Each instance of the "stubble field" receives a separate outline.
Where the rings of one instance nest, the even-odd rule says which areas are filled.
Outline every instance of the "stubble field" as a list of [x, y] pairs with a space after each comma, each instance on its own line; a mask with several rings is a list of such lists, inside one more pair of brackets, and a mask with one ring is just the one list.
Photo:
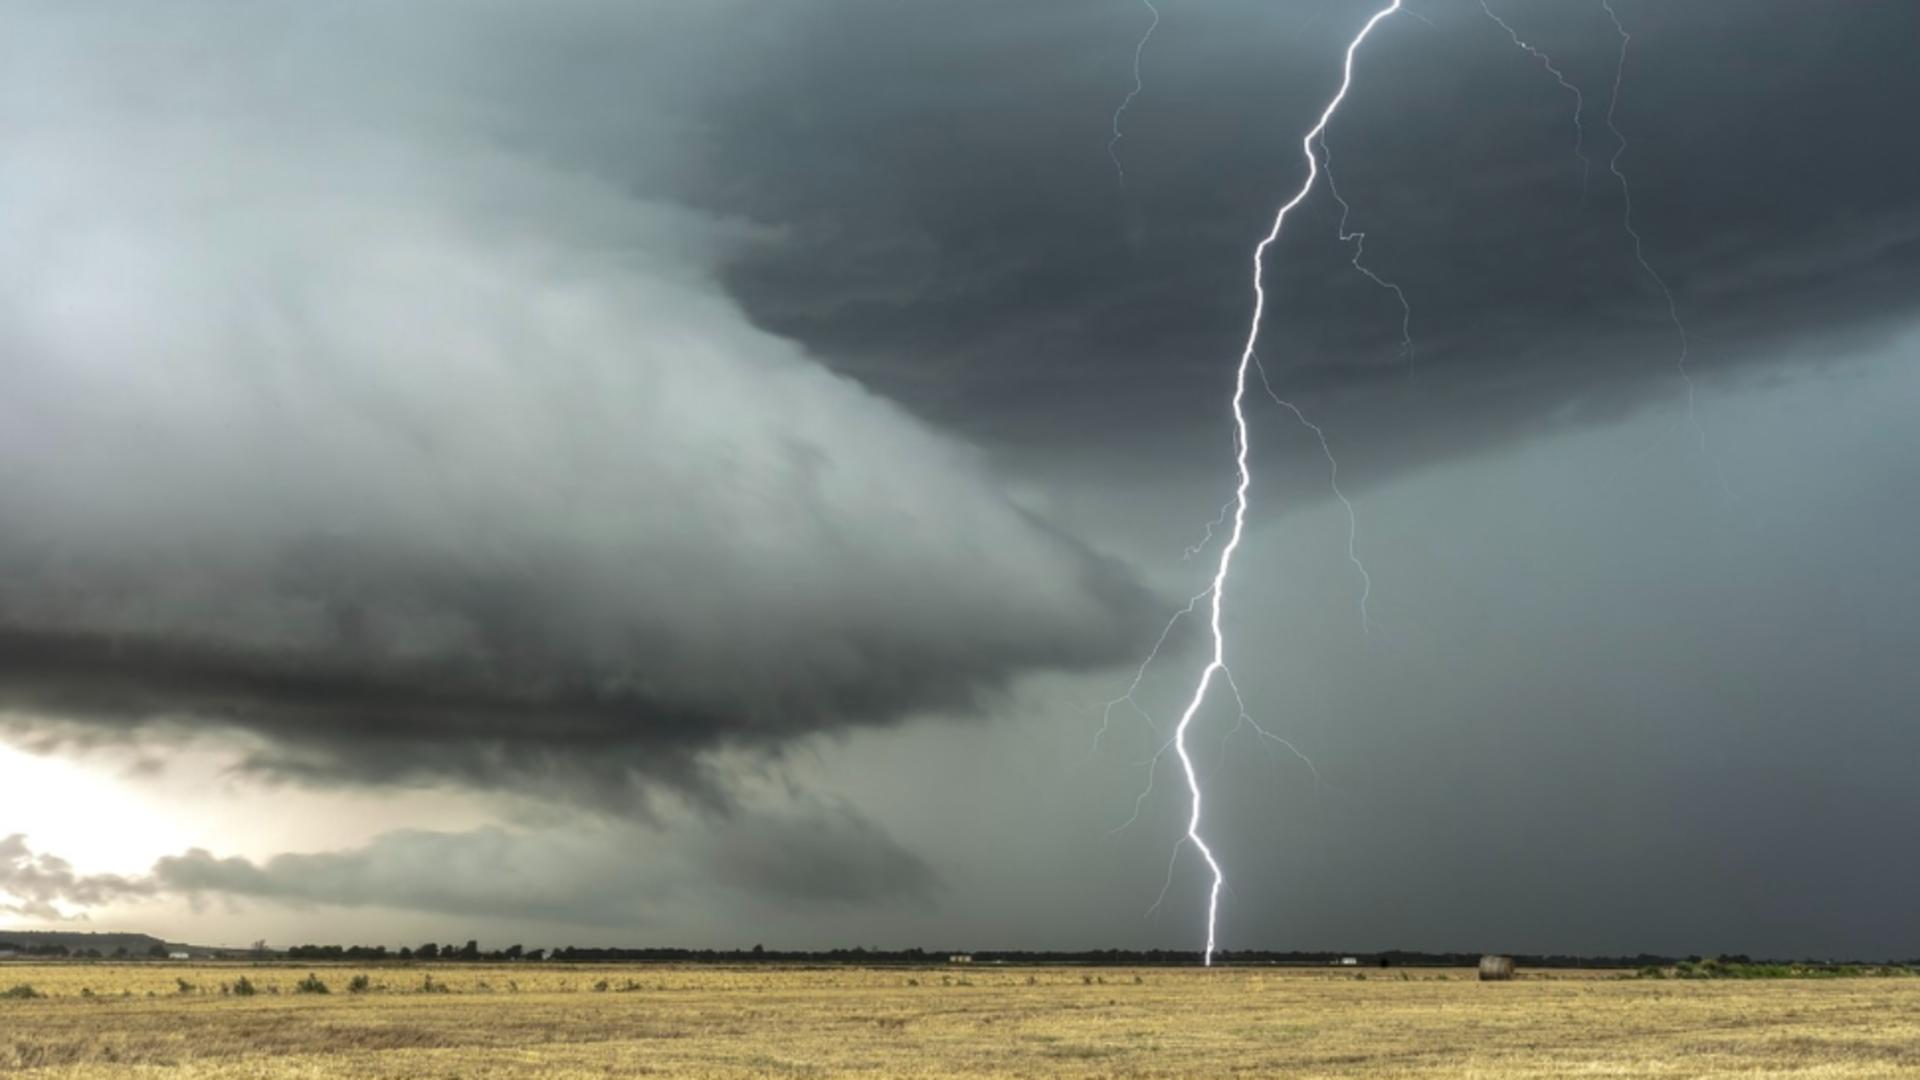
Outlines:
[[[222, 964], [0, 964], [0, 991], [25, 983], [47, 997], [0, 997], [0, 1073], [37, 1077], [541, 1077], [1179, 1077], [1667, 1077], [1721, 1075], [1818, 1078], [1920, 1076], [1920, 978], [1671, 983], [1579, 974], [1482, 985], [1469, 972], [1113, 969], [836, 969], [538, 965], [368, 968]], [[295, 992], [310, 972], [329, 987], [326, 994]], [[258, 992], [236, 996], [231, 988], [244, 976]], [[355, 974], [367, 977], [365, 992], [348, 992]]]

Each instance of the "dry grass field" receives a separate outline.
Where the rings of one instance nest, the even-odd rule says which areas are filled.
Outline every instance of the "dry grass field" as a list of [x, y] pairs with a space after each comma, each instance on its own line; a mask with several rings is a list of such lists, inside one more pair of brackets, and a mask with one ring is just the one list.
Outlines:
[[[229, 964], [3, 964], [0, 991], [25, 982], [48, 997], [0, 997], [0, 1074], [83, 1080], [111, 1077], [726, 1077], [1484, 1077], [1745, 1077], [1848, 1078], [1920, 1076], [1920, 978], [1682, 982], [1574, 975], [1481, 985], [1467, 972], [1108, 969], [833, 969], [606, 966], [291, 967]], [[295, 992], [310, 971], [330, 987], [326, 995]], [[244, 975], [259, 991], [249, 997], [220, 992]], [[369, 977], [366, 992], [347, 992], [356, 974]]]

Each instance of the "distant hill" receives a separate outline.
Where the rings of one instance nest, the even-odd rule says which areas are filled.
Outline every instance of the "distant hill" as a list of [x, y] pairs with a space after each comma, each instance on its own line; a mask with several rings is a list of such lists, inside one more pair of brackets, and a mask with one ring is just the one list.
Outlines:
[[145, 956], [156, 945], [175, 951], [187, 951], [183, 946], [174, 946], [148, 934], [123, 932], [23, 931], [0, 930], [0, 955], [9, 952], [30, 953], [65, 948], [70, 954], [85, 950], [97, 951], [101, 956], [112, 956], [123, 948], [128, 955]]

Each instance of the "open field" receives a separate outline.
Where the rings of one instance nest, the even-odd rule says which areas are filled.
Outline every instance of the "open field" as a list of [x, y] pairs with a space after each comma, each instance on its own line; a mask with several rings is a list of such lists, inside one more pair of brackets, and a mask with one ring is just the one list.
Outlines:
[[[1920, 1076], [1920, 978], [1677, 982], [1573, 974], [1480, 985], [1469, 972], [1256, 970], [1004, 968], [834, 969], [547, 965], [408, 967], [68, 963], [0, 965], [0, 992], [24, 982], [50, 997], [0, 999], [0, 1073], [36, 1077], [604, 1077], [610, 1075], [940, 1077], [1035, 1076], [1094, 1077], [1663, 1077], [1721, 1075], [1829, 1078]], [[294, 992], [310, 971], [330, 987], [326, 995]], [[244, 975], [259, 990], [251, 997], [220, 993]], [[347, 992], [356, 974], [368, 976], [369, 992]]]

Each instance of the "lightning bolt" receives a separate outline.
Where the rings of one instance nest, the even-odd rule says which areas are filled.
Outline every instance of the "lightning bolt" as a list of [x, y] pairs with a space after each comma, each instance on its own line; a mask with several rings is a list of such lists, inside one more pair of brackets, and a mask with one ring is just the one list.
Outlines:
[[1202, 538], [1184, 549], [1181, 558], [1181, 562], [1186, 562], [1202, 553], [1213, 542], [1215, 530], [1221, 528], [1224, 524], [1233, 504], [1231, 500], [1221, 505], [1220, 513], [1205, 525]]
[[[1279, 395], [1269, 381], [1265, 367], [1255, 356], [1254, 365], [1264, 388], [1275, 404], [1291, 413], [1299, 423], [1315, 435], [1329, 467], [1329, 483], [1332, 493], [1345, 509], [1347, 520], [1347, 557], [1359, 576], [1362, 586], [1359, 602], [1362, 633], [1371, 634], [1371, 625], [1368, 606], [1372, 585], [1371, 577], [1358, 552], [1358, 517], [1354, 506], [1340, 487], [1338, 477], [1339, 465], [1324, 429], [1309, 419], [1297, 405]], [[1261, 728], [1261, 734], [1273, 737]], [[1288, 748], [1299, 754], [1289, 743]]]
[[[1385, 279], [1362, 262], [1366, 233], [1362, 231], [1349, 231], [1348, 225], [1351, 215], [1351, 207], [1338, 190], [1331, 167], [1331, 156], [1324, 135], [1319, 139], [1322, 169], [1327, 178], [1329, 193], [1342, 209], [1336, 231], [1340, 242], [1354, 244], [1351, 266], [1381, 288], [1393, 293], [1402, 309], [1400, 353], [1404, 359], [1411, 361], [1413, 346], [1410, 331], [1412, 314], [1410, 305], [1402, 288], [1397, 284]], [[1282, 406], [1300, 412], [1290, 404], [1273, 395]], [[1319, 430], [1300, 416], [1301, 422], [1321, 434]], [[1274, 394], [1269, 383], [1268, 392]], [[1263, 368], [1262, 378], [1265, 382], [1265, 373]], [[1323, 450], [1325, 440], [1322, 433]]]
[[1223, 670], [1227, 685], [1233, 694], [1239, 715], [1235, 727], [1229, 731], [1222, 741], [1222, 756], [1220, 765], [1216, 766], [1215, 773], [1224, 767], [1227, 747], [1233, 735], [1246, 728], [1250, 728], [1263, 738], [1284, 748], [1305, 764], [1317, 783], [1322, 782], [1322, 777], [1313, 760], [1290, 741], [1266, 729], [1251, 714], [1239, 689], [1230, 672]]
[[1137, 43], [1133, 60], [1133, 87], [1125, 96], [1113, 114], [1111, 124], [1112, 134], [1106, 149], [1114, 165], [1120, 186], [1125, 187], [1125, 177], [1123, 165], [1117, 153], [1117, 147], [1122, 138], [1121, 117], [1144, 89], [1141, 67], [1143, 52], [1160, 22], [1160, 13], [1151, 0], [1141, 0], [1152, 16], [1151, 23]]
[[1575, 131], [1574, 155], [1582, 165], [1582, 194], [1584, 198], [1589, 186], [1592, 160], [1584, 153], [1585, 133], [1583, 122], [1584, 96], [1580, 89], [1567, 79], [1548, 54], [1522, 39], [1515, 29], [1496, 14], [1488, 5], [1486, 0], [1481, 0], [1481, 6], [1486, 15], [1508, 35], [1514, 44], [1540, 62], [1545, 71], [1573, 96], [1574, 104], [1572, 120]]
[[1120, 696], [1105, 703], [1102, 714], [1102, 724], [1095, 734], [1089, 753], [1089, 757], [1098, 752], [1100, 743], [1111, 728], [1113, 711], [1123, 705], [1128, 706], [1143, 719], [1151, 730], [1159, 730], [1152, 717], [1139, 703], [1135, 696], [1142, 684], [1148, 671], [1176, 625], [1184, 618], [1193, 614], [1199, 603], [1210, 594], [1210, 588], [1190, 598], [1186, 606], [1170, 617], [1149, 653], [1137, 669], [1126, 691]]
[[[1608, 0], [1600, 2], [1621, 39], [1605, 122], [1617, 145], [1608, 162], [1608, 169], [1618, 182], [1622, 197], [1622, 228], [1630, 239], [1635, 260], [1663, 296], [1669, 320], [1680, 343], [1675, 367], [1685, 389], [1688, 422], [1693, 427], [1701, 454], [1709, 461], [1723, 490], [1732, 495], [1723, 467], [1709, 447], [1707, 432], [1698, 412], [1696, 384], [1689, 369], [1690, 339], [1671, 289], [1645, 255], [1643, 239], [1634, 224], [1630, 184], [1620, 162], [1627, 149], [1626, 139], [1615, 121], [1631, 38]], [[1581, 90], [1569, 80], [1545, 52], [1523, 39], [1516, 29], [1495, 13], [1485, 0], [1479, 0], [1484, 13], [1507, 34], [1514, 44], [1534, 58], [1574, 99], [1575, 155], [1582, 164], [1582, 193], [1586, 194], [1592, 161], [1584, 152], [1585, 133], [1583, 122], [1585, 99]]]
[[1203, 793], [1186, 737], [1216, 678], [1223, 675], [1231, 681], [1225, 662], [1226, 640], [1222, 624], [1224, 601], [1233, 558], [1243, 540], [1252, 476], [1249, 464], [1249, 428], [1244, 407], [1249, 373], [1256, 363], [1255, 354], [1265, 310], [1264, 256], [1280, 235], [1289, 214], [1306, 199], [1321, 172], [1314, 144], [1322, 135], [1351, 87], [1355, 53], [1380, 22], [1401, 8], [1402, 0], [1394, 0], [1373, 14], [1345, 48], [1340, 86], [1301, 142], [1308, 173], [1297, 192], [1278, 209], [1268, 233], [1254, 248], [1252, 284], [1255, 301], [1246, 342], [1237, 364], [1231, 405], [1237, 475], [1231, 529], [1221, 551], [1210, 590], [1209, 626], [1213, 644], [1211, 657], [1199, 675], [1194, 691], [1175, 728], [1172, 743], [1181, 765], [1190, 798], [1190, 811], [1183, 840], [1199, 851], [1211, 874], [1203, 964], [1210, 966], [1217, 943], [1218, 898], [1226, 880], [1221, 865], [1202, 835]]
[[1709, 447], [1707, 431], [1698, 413], [1696, 384], [1689, 369], [1690, 339], [1671, 289], [1645, 256], [1642, 237], [1634, 226], [1631, 193], [1627, 177], [1619, 164], [1627, 149], [1627, 143], [1615, 120], [1631, 38], [1612, 6], [1611, 0], [1601, 0], [1601, 6], [1611, 21], [1620, 39], [1616, 70], [1605, 121], [1616, 142], [1616, 148], [1608, 163], [1609, 169], [1619, 182], [1623, 202], [1622, 219], [1623, 228], [1631, 239], [1634, 256], [1640, 267], [1658, 288], [1664, 299], [1669, 317], [1679, 342], [1676, 370], [1684, 385], [1688, 419], [1694, 429], [1700, 453], [1709, 461], [1722, 488], [1730, 495], [1731, 491], [1720, 463]]

